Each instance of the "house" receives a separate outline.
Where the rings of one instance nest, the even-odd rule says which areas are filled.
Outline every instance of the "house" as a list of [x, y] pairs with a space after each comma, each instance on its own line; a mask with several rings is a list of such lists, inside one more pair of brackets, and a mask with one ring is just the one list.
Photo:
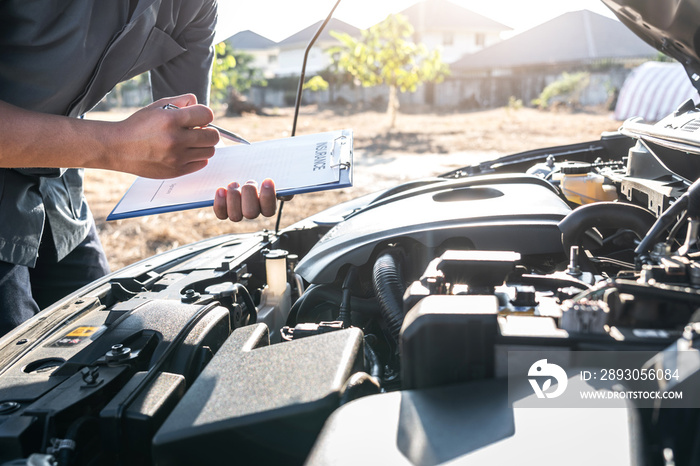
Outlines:
[[565, 71], [591, 71], [591, 84], [582, 98], [582, 103], [586, 105], [604, 103], [611, 89], [619, 89], [633, 66], [656, 56], [658, 52], [617, 21], [587, 10], [566, 13], [543, 24], [478, 52], [463, 57], [451, 66], [452, 78], [441, 86], [442, 96], [436, 100], [448, 103], [456, 100], [477, 102], [481, 106], [495, 106], [504, 105], [512, 95], [528, 103], [539, 94], [546, 85], [554, 81]]
[[[455, 61], [466, 53], [471, 53], [500, 41], [500, 33], [511, 29], [509, 27], [454, 4], [447, 0], [424, 0], [400, 12], [414, 27], [414, 41], [423, 43], [430, 49], [440, 48], [444, 62], [450, 63]], [[302, 65], [304, 50], [322, 23], [320, 21], [278, 43], [279, 53], [277, 71], [277, 76], [289, 76], [298, 75]], [[331, 34], [332, 31], [344, 32], [356, 37], [361, 33], [359, 29], [336, 19], [331, 19], [309, 54], [306, 71], [307, 76], [320, 72], [332, 62], [325, 50], [339, 43]], [[341, 97], [346, 101], [369, 100], [380, 98], [388, 91], [381, 89], [336, 89], [336, 97]], [[410, 96], [402, 95], [401, 100], [405, 103], [423, 103], [432, 101], [432, 96], [426, 96], [422, 87], [421, 91]], [[328, 93], [322, 93], [312, 96], [306, 93], [307, 101], [323, 102], [334, 98]], [[265, 101], [269, 100], [270, 92], [266, 92]]]
[[447, 0], [424, 0], [400, 12], [414, 27], [414, 42], [425, 44], [428, 49], [441, 49], [443, 61], [449, 64], [453, 63], [466, 54], [476, 52], [501, 41], [501, 33], [512, 29], [511, 28], [481, 15], [454, 4]]
[[[288, 37], [277, 44], [279, 52], [277, 68], [276, 72], [277, 76], [283, 76], [300, 75], [305, 50], [323, 22], [320, 21]], [[360, 29], [338, 19], [332, 18], [317, 39], [308, 56], [306, 71], [307, 75], [312, 75], [321, 71], [330, 65], [331, 60], [325, 50], [340, 43], [331, 35], [332, 31], [347, 33], [353, 36], [360, 36]]]
[[261, 69], [266, 78], [274, 76], [277, 70], [279, 50], [275, 42], [250, 30], [245, 30], [234, 35], [225, 41], [237, 51], [243, 52], [253, 56], [254, 59], [251, 65], [255, 68]]
[[[447, 0], [424, 0], [400, 12], [414, 27], [414, 41], [423, 43], [430, 49], [441, 48], [444, 62], [451, 63], [467, 53], [472, 53], [500, 41], [500, 34], [511, 29], [509, 27], [454, 4]], [[298, 74], [302, 64], [304, 51], [322, 23], [319, 21], [276, 44], [279, 54], [276, 72], [277, 76], [286, 76]], [[321, 71], [330, 64], [330, 59], [324, 51], [331, 46], [337, 45], [337, 40], [331, 35], [331, 31], [344, 32], [356, 37], [360, 35], [359, 29], [338, 19], [332, 18], [319, 37], [314, 47], [310, 52], [307, 63], [307, 73], [312, 74]]]
[[[440, 48], [444, 62], [453, 63], [466, 54], [473, 53], [501, 41], [500, 34], [511, 29], [509, 27], [457, 5], [447, 0], [423, 0], [400, 12], [414, 27], [414, 41], [425, 44], [428, 49]], [[266, 67], [265, 70], [274, 70], [275, 76], [281, 78], [298, 76], [301, 69], [305, 50], [323, 22], [320, 21], [274, 44], [278, 54], [276, 68]], [[331, 59], [325, 50], [340, 43], [331, 35], [332, 31], [347, 33], [358, 38], [361, 34], [361, 30], [333, 17], [326, 26], [309, 53], [306, 68], [306, 76], [312, 76], [324, 70], [331, 64]], [[340, 98], [349, 102], [378, 100], [388, 92], [383, 88], [361, 89], [345, 86], [331, 92], [305, 93], [305, 102], [325, 102]], [[261, 105], [286, 105], [293, 100], [290, 90], [259, 89], [252, 89], [250, 99]], [[399, 97], [403, 104], [430, 104], [434, 102], [433, 86], [421, 86], [416, 94], [404, 94]], [[276, 94], [287, 94], [283, 97]]]

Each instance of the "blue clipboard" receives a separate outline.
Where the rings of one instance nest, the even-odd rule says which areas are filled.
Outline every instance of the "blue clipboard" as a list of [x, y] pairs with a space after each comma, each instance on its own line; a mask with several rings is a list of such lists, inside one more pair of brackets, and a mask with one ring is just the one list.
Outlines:
[[[330, 168], [338, 169], [339, 179], [326, 183], [322, 183], [286, 188], [280, 185], [277, 190], [278, 196], [284, 196], [351, 187], [353, 183], [353, 143], [352, 130], [340, 130], [335, 132], [321, 133], [315, 135], [299, 136], [287, 139], [295, 139], [294, 143], [299, 143], [301, 139], [306, 138], [317, 143], [325, 139], [329, 146], [327, 163]], [[211, 207], [214, 201], [213, 197], [218, 186], [211, 186], [211, 198], [188, 202], [172, 203], [150, 206], [142, 208], [128, 208], [125, 203], [133, 202], [134, 197], [143, 199], [152, 194], [140, 191], [139, 181], [151, 184], [156, 193], [178, 178], [169, 180], [148, 180], [139, 178], [132, 185], [106, 218], [109, 221], [207, 207]], [[284, 140], [269, 141], [284, 147]], [[244, 180], [229, 179], [228, 182], [235, 181], [246, 182]], [[148, 204], [142, 200], [141, 204]]]

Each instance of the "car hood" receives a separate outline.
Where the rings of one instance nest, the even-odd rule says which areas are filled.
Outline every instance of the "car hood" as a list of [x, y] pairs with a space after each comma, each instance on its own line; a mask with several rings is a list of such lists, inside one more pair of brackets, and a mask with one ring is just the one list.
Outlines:
[[683, 64], [694, 86], [700, 90], [700, 58], [698, 51], [700, 44], [700, 3], [696, 0], [602, 0], [615, 14], [621, 22], [646, 42], [665, 54], [674, 58]]

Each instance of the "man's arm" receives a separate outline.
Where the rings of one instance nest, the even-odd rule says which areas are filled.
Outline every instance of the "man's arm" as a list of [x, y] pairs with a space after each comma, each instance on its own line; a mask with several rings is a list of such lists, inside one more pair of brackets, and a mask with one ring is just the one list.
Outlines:
[[[125, 172], [151, 178], [172, 178], [196, 171], [204, 167], [215, 151], [214, 146], [220, 140], [217, 129], [203, 127], [213, 120], [213, 114], [207, 106], [197, 105], [194, 95], [184, 95], [160, 100], [140, 110], [121, 122], [109, 122], [78, 119], [29, 111], [0, 101], [0, 168], [98, 168]], [[276, 209], [275, 187], [271, 180], [265, 180], [259, 192], [255, 183], [247, 183], [241, 188], [237, 182], [216, 191], [213, 210], [218, 218], [236, 221], [261, 215], [273, 216]], [[168, 102], [182, 108], [176, 111], [162, 109]]]
[[[0, 139], [3, 143], [0, 147], [0, 167], [7, 168], [98, 168], [120, 171], [152, 178], [170, 178], [193, 172], [203, 168], [214, 153], [214, 147], [220, 138], [216, 129], [203, 127], [213, 120], [213, 114], [208, 107], [196, 104], [196, 98], [192, 95], [183, 95], [158, 101], [138, 111], [123, 121], [111, 122], [84, 120], [29, 111], [0, 101]], [[162, 109], [168, 102], [184, 108], [176, 112]]]

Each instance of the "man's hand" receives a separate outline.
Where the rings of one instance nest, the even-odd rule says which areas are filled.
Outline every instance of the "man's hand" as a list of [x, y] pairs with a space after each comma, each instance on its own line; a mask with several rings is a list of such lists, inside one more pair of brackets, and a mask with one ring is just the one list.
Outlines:
[[[219, 142], [219, 132], [215, 129], [206, 127], [214, 118], [213, 112], [207, 106], [197, 104], [195, 95], [188, 94], [176, 97], [162, 99], [138, 111], [119, 124], [116, 135], [118, 146], [122, 147], [118, 161], [112, 161], [119, 164], [119, 170], [150, 178], [171, 178], [194, 172], [206, 166], [209, 158], [213, 156], [215, 151], [214, 146]], [[177, 105], [178, 109], [164, 109], [167, 104]]]
[[265, 179], [262, 183], [259, 191], [256, 181], [248, 181], [245, 185], [241, 186], [236, 182], [229, 184], [227, 188], [219, 188], [216, 192], [213, 207], [216, 217], [223, 220], [227, 218], [235, 222], [241, 221], [243, 218], [252, 219], [257, 218], [261, 214], [266, 217], [270, 217], [274, 215], [276, 211], [276, 194], [274, 182], [270, 179]]

